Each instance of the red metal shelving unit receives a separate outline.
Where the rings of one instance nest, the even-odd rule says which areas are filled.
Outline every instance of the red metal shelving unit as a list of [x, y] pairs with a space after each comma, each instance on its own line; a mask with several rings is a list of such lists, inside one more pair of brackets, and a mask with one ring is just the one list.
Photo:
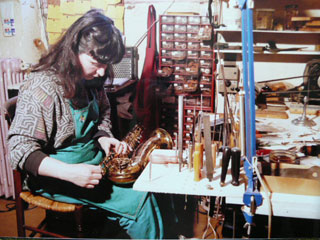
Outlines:
[[[168, 130], [174, 138], [178, 130], [178, 103], [177, 99], [180, 94], [184, 94], [183, 113], [183, 127], [183, 146], [186, 147], [192, 136], [190, 136], [195, 117], [199, 111], [208, 112], [214, 112], [215, 77], [215, 54], [212, 47], [213, 31], [208, 18], [204, 16], [194, 15], [160, 15], [159, 28], [159, 76], [158, 81], [160, 86], [164, 86], [168, 94], [161, 93], [162, 99], [160, 126]], [[163, 100], [171, 98], [170, 104]], [[198, 86], [194, 90], [193, 86]], [[174, 101], [171, 99], [175, 97]], [[168, 75], [168, 69], [170, 70]]]

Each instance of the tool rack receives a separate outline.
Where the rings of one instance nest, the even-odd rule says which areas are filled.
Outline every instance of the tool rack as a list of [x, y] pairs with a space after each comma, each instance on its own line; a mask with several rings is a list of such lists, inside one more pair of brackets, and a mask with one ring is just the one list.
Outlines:
[[[178, 130], [178, 96], [183, 94], [183, 147], [185, 150], [192, 136], [191, 132], [195, 121], [195, 117], [199, 111], [210, 112], [214, 111], [214, 91], [215, 54], [211, 44], [207, 42], [213, 39], [212, 29], [208, 17], [196, 15], [160, 15], [159, 28], [159, 85], [164, 86], [164, 90], [159, 90], [159, 94], [163, 94], [160, 111], [161, 111], [160, 126], [168, 130], [172, 136], [176, 137]], [[206, 43], [206, 36], [208, 38]]]

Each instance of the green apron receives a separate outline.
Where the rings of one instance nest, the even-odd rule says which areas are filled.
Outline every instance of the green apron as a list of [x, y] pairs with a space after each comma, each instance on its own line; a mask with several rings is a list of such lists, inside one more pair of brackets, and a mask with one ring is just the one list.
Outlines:
[[[151, 193], [134, 191], [131, 186], [118, 186], [106, 179], [101, 180], [99, 185], [92, 189], [83, 188], [68, 182], [52, 178], [45, 177], [41, 177], [41, 189], [37, 191], [46, 197], [62, 202], [86, 204], [96, 208], [100, 208], [116, 214], [109, 218], [113, 220], [118, 219], [120, 223], [132, 238], [163, 238], [163, 229], [161, 215], [156, 200]], [[70, 145], [58, 150], [53, 154], [49, 156], [70, 164], [83, 163], [97, 165], [102, 161], [103, 153], [95, 144], [92, 138], [97, 129], [99, 109], [95, 98], [87, 107], [80, 109], [74, 109], [70, 102], [70, 106], [75, 126], [75, 138]]]

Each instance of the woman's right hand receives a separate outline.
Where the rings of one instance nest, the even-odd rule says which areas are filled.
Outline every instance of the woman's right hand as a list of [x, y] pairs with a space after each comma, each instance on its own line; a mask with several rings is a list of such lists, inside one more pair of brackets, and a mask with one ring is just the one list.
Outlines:
[[50, 157], [45, 157], [42, 161], [39, 167], [38, 172], [39, 175], [47, 176], [56, 178], [70, 182], [81, 187], [89, 188], [93, 188], [98, 185], [102, 177], [102, 170], [100, 166], [93, 165], [87, 164], [68, 164], [58, 160]]
[[65, 175], [65, 180], [72, 182], [72, 183], [81, 187], [90, 188], [94, 188], [96, 184], [97, 186], [102, 178], [102, 171], [100, 166], [85, 164], [72, 164], [69, 170], [69, 174]]

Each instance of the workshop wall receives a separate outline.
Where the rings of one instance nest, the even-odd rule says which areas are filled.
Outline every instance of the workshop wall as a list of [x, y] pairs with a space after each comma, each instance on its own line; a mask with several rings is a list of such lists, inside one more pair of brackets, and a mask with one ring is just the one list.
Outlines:
[[[159, 15], [165, 14], [165, 12], [193, 12], [198, 13], [201, 15], [206, 15], [207, 11], [208, 5], [207, 1], [198, 0], [176, 1], [172, 4], [173, 0], [153, 1], [138, 1], [131, 0], [125, 1], [124, 28], [126, 39], [126, 44], [129, 46], [136, 46], [142, 38], [144, 39], [138, 47], [139, 57], [139, 73], [141, 74], [144, 62], [145, 53], [146, 45], [146, 38], [144, 38], [147, 30], [147, 25], [148, 5], [153, 4], [156, 10], [156, 19], [159, 20]], [[157, 24], [157, 43], [159, 49], [159, 24]]]
[[[40, 50], [33, 44], [34, 39], [41, 39], [46, 46], [47, 40], [44, 30], [45, 30], [41, 16], [40, 5], [38, 0], [1, 0], [1, 15], [4, 15], [3, 7], [6, 3], [10, 3], [13, 7], [13, 15], [15, 23], [15, 36], [4, 36], [4, 27], [1, 23], [0, 30], [0, 57], [15, 57], [20, 58], [27, 63], [36, 63], [40, 56]], [[126, 39], [126, 46], [133, 46], [137, 44], [145, 34], [147, 30], [147, 11], [150, 4], [154, 4], [157, 15], [157, 19], [159, 19], [159, 15], [163, 14], [167, 11], [172, 12], [195, 12], [201, 15], [206, 15], [208, 11], [208, 1], [200, 0], [178, 0], [174, 1], [170, 0], [127, 0], [124, 5], [123, 18], [123, 26], [122, 26]], [[255, 63], [255, 77], [256, 81], [260, 81], [291, 76], [302, 76], [305, 66], [305, 62], [296, 62], [292, 61], [288, 62], [274, 61], [263, 62], [263, 60]], [[240, 10], [235, 8], [237, 0], [230, 0], [228, 1], [221, 1], [223, 5], [223, 10], [221, 16], [221, 22], [229, 26], [232, 25], [236, 28], [240, 28]], [[139, 57], [139, 73], [140, 75], [144, 62], [145, 51], [146, 45], [146, 37], [138, 47]], [[319, 0], [308, 0], [308, 6], [312, 6], [319, 5]], [[213, 4], [213, 14], [219, 14], [216, 10]], [[237, 62], [241, 72], [241, 61]], [[219, 106], [224, 106], [220, 100]], [[296, 79], [297, 82], [302, 81], [302, 79]], [[218, 113], [223, 110], [218, 109]]]
[[[2, 0], [0, 3], [0, 13], [2, 22], [0, 25], [0, 58], [7, 58], [9, 57], [14, 58], [19, 58], [23, 59], [27, 63], [35, 63], [39, 59], [40, 55], [40, 51], [36, 47], [33, 42], [34, 39], [42, 39], [43, 32], [40, 9], [37, 0], [20, 0], [22, 1], [14, 0]], [[7, 17], [14, 19], [14, 25], [15, 33], [11, 36], [5, 36], [5, 28], [7, 28], [3, 23], [3, 19]]]

